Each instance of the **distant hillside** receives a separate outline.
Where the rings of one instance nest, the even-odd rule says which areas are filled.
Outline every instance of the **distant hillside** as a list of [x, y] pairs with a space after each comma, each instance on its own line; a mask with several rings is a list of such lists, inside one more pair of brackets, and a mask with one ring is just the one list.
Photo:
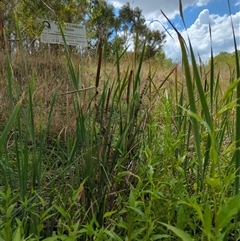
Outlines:
[[[219, 54], [214, 57], [214, 63], [219, 66], [226, 65], [228, 65], [230, 67], [235, 67], [236, 63], [235, 54], [235, 52], [231, 53], [225, 52], [220, 52]], [[240, 51], [239, 49], [238, 53], [239, 59], [240, 57]], [[210, 64], [210, 61], [209, 62]]]

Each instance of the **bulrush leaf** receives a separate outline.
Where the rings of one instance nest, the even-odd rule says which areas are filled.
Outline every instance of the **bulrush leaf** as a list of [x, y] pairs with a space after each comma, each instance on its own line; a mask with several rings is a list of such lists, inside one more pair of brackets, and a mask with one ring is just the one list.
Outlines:
[[180, 15], [184, 25], [184, 26], [186, 30], [186, 26], [183, 13], [182, 2], [183, 1], [179, 0], [179, 9]]
[[[163, 12], [162, 13], [169, 23], [174, 29], [176, 31], [181, 48], [182, 56], [182, 61], [184, 69], [186, 82], [188, 94], [190, 108], [191, 112], [196, 113], [197, 113], [196, 100], [195, 101], [193, 82], [190, 69], [190, 65], [188, 59], [186, 43], [181, 35], [171, 22]], [[202, 158], [200, 144], [200, 140], [199, 127], [198, 123], [196, 119], [192, 117], [193, 129], [195, 138], [195, 142], [197, 153], [199, 170], [198, 173], [198, 180], [202, 184], [197, 186], [201, 190], [203, 182], [203, 171]]]
[[211, 114], [213, 111], [213, 102], [214, 92], [213, 94], [214, 88], [214, 59], [213, 55], [212, 40], [212, 36], [211, 27], [209, 23], [209, 32], [210, 36], [211, 48], [211, 56], [210, 61], [211, 59], [210, 68], [210, 93], [211, 109]]
[[[237, 89], [237, 96], [236, 115], [236, 134], [235, 141], [236, 145], [235, 162], [236, 173], [235, 178], [235, 194], [238, 195], [240, 191], [240, 130], [239, 126], [240, 120], [240, 84], [238, 84]], [[228, 0], [228, 4], [231, 22], [232, 31], [233, 35], [234, 47], [235, 51], [236, 73], [237, 80], [238, 79], [240, 78], [240, 67], [239, 56], [237, 47], [237, 43], [234, 28], [232, 19], [231, 15], [232, 16], [230, 5], [230, 1]], [[240, 220], [240, 215], [238, 212], [235, 217], [235, 225], [237, 228], [237, 224]], [[237, 231], [235, 228], [235, 238], [237, 241]]]
[[0, 149], [2, 148], [4, 143], [5, 143], [7, 137], [13, 125], [20, 108], [22, 104], [22, 101], [24, 94], [17, 104], [12, 112], [12, 113], [3, 131], [1, 136], [0, 137]]

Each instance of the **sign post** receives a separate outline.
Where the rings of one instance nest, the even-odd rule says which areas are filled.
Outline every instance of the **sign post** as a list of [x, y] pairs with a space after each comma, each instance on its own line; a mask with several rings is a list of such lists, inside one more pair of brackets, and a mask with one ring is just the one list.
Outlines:
[[[78, 46], [86, 47], [87, 45], [86, 31], [86, 27], [83, 25], [74, 24], [70, 23], [66, 23], [62, 28], [63, 32], [67, 45]], [[45, 20], [41, 22], [45, 25], [42, 32], [41, 37], [41, 42], [45, 43], [58, 44], [64, 44], [64, 41], [60, 30], [57, 22], [55, 21], [49, 21]]]

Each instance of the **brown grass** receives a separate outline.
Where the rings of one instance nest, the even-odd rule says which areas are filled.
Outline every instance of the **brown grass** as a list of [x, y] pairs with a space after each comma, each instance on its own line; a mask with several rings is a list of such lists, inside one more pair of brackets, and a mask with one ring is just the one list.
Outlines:
[[[79, 89], [86, 89], [79, 94], [75, 90], [69, 75], [67, 66], [67, 62], [64, 54], [53, 55], [45, 52], [37, 56], [28, 55], [26, 59], [27, 69], [27, 73], [25, 73], [25, 65], [22, 57], [18, 55], [12, 56], [10, 61], [13, 77], [14, 95], [17, 102], [17, 90], [21, 93], [28, 90], [28, 86], [31, 80], [34, 79], [34, 87], [33, 100], [35, 119], [35, 124], [37, 132], [42, 130], [46, 124], [47, 118], [51, 107], [51, 103], [55, 91], [57, 91], [57, 100], [55, 105], [55, 109], [51, 126], [51, 135], [56, 136], [60, 133], [65, 133], [73, 130], [76, 116], [74, 113], [73, 101], [77, 100], [85, 111], [91, 99], [95, 93], [95, 89], [90, 87], [95, 86], [97, 71], [97, 60], [89, 57], [82, 59], [77, 55], [71, 56], [75, 71], [79, 71]], [[179, 67], [169, 75], [172, 69], [166, 69], [162, 67], [161, 63], [152, 60], [144, 62], [141, 74], [141, 87], [143, 92], [146, 92], [146, 85], [150, 80], [149, 75], [153, 84], [153, 93], [159, 90], [159, 86], [163, 85], [158, 97], [165, 93], [170, 86], [174, 86], [176, 79], [180, 86], [183, 83], [184, 77]], [[6, 66], [6, 57], [1, 52], [0, 65], [0, 103], [0, 125], [4, 126], [11, 111], [8, 92], [8, 86]], [[113, 81], [117, 79], [117, 71], [113, 60], [106, 65], [102, 62], [99, 87], [101, 92], [101, 84], [109, 78]], [[132, 57], [126, 58], [122, 59], [121, 68], [121, 78], [124, 76], [128, 68], [134, 72], [133, 61]], [[224, 73], [223, 81], [228, 77]], [[25, 107], [28, 106], [25, 99]], [[166, 80], [167, 75], [168, 79]]]

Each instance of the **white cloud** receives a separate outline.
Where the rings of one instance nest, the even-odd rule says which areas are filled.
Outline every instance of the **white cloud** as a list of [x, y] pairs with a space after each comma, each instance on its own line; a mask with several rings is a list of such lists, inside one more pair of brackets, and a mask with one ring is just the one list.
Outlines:
[[[108, 2], [112, 4], [116, 7], [120, 7], [128, 2], [129, 2], [131, 7], [136, 8], [134, 7], [138, 7], [143, 10], [143, 14], [148, 17], [154, 19], [158, 19], [158, 18], [160, 14], [160, 10], [164, 10], [162, 11], [171, 19], [175, 17], [178, 14], [179, 10], [179, 1], [175, 0], [159, 0], [161, 1], [153, 0], [108, 0]], [[182, 0], [183, 9], [184, 9], [189, 6], [196, 4], [196, 2], [201, 1], [207, 1], [205, 0]]]
[[210, 25], [214, 24], [215, 24], [215, 23], [212, 16], [209, 16], [209, 11], [208, 9], [204, 9], [199, 15], [195, 23], [196, 25], [201, 26], [207, 24], [207, 25], [212, 24]]
[[211, 1], [209, 0], [198, 0], [196, 4], [196, 6], [200, 7], [201, 6], [205, 6]]
[[[187, 33], [190, 36], [191, 42], [195, 52], [200, 54], [203, 60], [207, 60], [209, 57], [211, 44], [209, 30], [209, 24], [211, 25], [212, 39], [212, 43], [214, 54], [217, 54], [222, 51], [230, 52], [234, 52], [233, 43], [232, 30], [229, 16], [227, 15], [210, 14], [206, 6], [206, 9], [203, 9], [196, 18], [195, 22], [187, 29], [187, 32], [184, 30], [180, 32], [187, 41]], [[157, 29], [161, 31], [165, 31], [159, 22], [161, 22], [167, 29], [174, 39], [174, 40], [167, 34], [166, 42], [164, 48], [166, 55], [174, 60], [180, 60], [181, 56], [180, 49], [175, 31], [169, 28], [169, 25], [166, 24], [166, 20], [161, 13], [161, 9], [173, 23], [177, 28], [179, 23], [176, 17], [179, 13], [179, 1], [175, 0], [124, 0], [108, 0], [108, 2], [114, 4], [114, 6], [119, 8], [127, 2], [130, 2], [130, 6], [134, 8], [138, 7], [143, 10], [143, 13], [151, 29]], [[182, 0], [183, 10], [190, 7], [193, 8], [201, 7], [207, 5], [211, 0]], [[240, 11], [232, 16], [236, 37], [238, 41], [238, 47], [240, 47]], [[217, 3], [218, 0], [215, 0], [217, 5], [222, 3]], [[158, 20], [154, 22], [150, 23], [153, 20]]]
[[[209, 22], [211, 26], [212, 40], [213, 51], [215, 55], [222, 51], [230, 52], [234, 52], [233, 38], [231, 24], [230, 20], [230, 16], [225, 15], [221, 16], [217, 15], [209, 15], [208, 9], [204, 9], [199, 15], [195, 22], [186, 30], [180, 32], [187, 42], [187, 33], [189, 37], [195, 53], [199, 53], [203, 61], [206, 61], [210, 56], [210, 51], [211, 45], [209, 29]], [[181, 56], [180, 49], [177, 38], [177, 34], [172, 30], [168, 30], [174, 38], [174, 42], [168, 35], [164, 48], [166, 55], [174, 60], [180, 60]], [[236, 40], [240, 39], [240, 24], [239, 20], [240, 16], [240, 11], [232, 16], [233, 23], [236, 36]], [[240, 46], [239, 40], [238, 42], [238, 49]]]

